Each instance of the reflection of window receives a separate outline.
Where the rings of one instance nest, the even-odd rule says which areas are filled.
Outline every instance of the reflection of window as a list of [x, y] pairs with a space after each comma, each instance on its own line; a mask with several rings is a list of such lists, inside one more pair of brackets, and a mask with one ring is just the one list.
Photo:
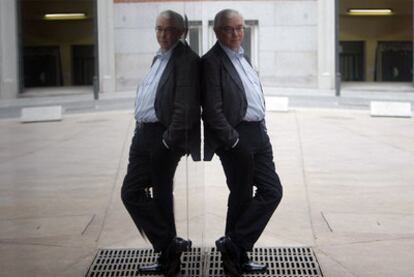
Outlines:
[[[246, 55], [250, 58], [251, 63], [256, 70], [259, 68], [258, 55], [258, 20], [245, 20], [245, 25], [244, 38], [242, 44], [244, 50]], [[209, 21], [209, 49], [216, 43], [216, 38], [213, 29], [213, 21]]]
[[201, 55], [202, 51], [201, 46], [202, 48], [202, 26], [201, 21], [190, 21], [189, 24], [188, 40], [191, 48], [194, 51], [199, 55]]
[[342, 50], [340, 54], [340, 67], [342, 79], [344, 81], [364, 81], [364, 42], [360, 41], [341, 41], [340, 44]]
[[24, 87], [58, 86], [63, 85], [62, 74], [60, 51], [59, 46], [38, 46], [34, 47], [24, 47], [23, 52], [24, 60]]
[[413, 53], [412, 42], [406, 41], [389, 41], [385, 42], [378, 42], [376, 53], [376, 62], [375, 81], [387, 81], [410, 82], [412, 81], [412, 71], [413, 59], [412, 61]]
[[94, 45], [72, 45], [72, 56], [73, 62], [72, 60], [73, 68], [72, 66], [73, 71], [72, 75], [73, 79], [73, 85], [93, 85], [93, 78], [95, 69], [94, 60], [95, 62], [94, 55]]
[[258, 30], [257, 32], [258, 26], [258, 21], [250, 20], [246, 20], [245, 23], [244, 39], [242, 43], [242, 46], [247, 56], [250, 57], [251, 63], [254, 67], [254, 68], [258, 69], [258, 35], [257, 37]]

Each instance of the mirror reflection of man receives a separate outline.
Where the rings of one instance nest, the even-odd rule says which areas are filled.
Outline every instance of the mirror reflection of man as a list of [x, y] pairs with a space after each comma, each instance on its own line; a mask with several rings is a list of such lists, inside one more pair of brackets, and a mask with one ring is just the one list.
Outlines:
[[[221, 252], [224, 270], [231, 276], [241, 276], [243, 272], [265, 272], [268, 266], [254, 262], [248, 257], [247, 252], [252, 251], [254, 245], [260, 236], [282, 198], [282, 187], [274, 166], [272, 148], [266, 129], [264, 118], [265, 114], [264, 96], [258, 75], [248, 61], [241, 46], [244, 35], [244, 19], [238, 11], [226, 9], [219, 12], [214, 18], [214, 29], [218, 42], [202, 58], [202, 100], [204, 128], [204, 159], [210, 161], [215, 152], [219, 157], [225, 173], [229, 190], [225, 235], [216, 242], [217, 249]], [[253, 197], [253, 187], [257, 188]]]
[[122, 200], [140, 233], [149, 240], [153, 247], [155, 252], [161, 252], [155, 264], [139, 265], [139, 272], [162, 274], [166, 276], [175, 276], [180, 270], [180, 258], [182, 253], [191, 247], [191, 241], [177, 237], [173, 208], [173, 178], [180, 158], [186, 154], [191, 154], [194, 160], [200, 160], [200, 109], [199, 64], [200, 58], [184, 43], [180, 39], [186, 29], [183, 17], [174, 11], [168, 10], [160, 13], [156, 20], [156, 37], [160, 47], [149, 72], [139, 86], [137, 93], [135, 105], [135, 114], [136, 126], [129, 153], [129, 162], [121, 193]]

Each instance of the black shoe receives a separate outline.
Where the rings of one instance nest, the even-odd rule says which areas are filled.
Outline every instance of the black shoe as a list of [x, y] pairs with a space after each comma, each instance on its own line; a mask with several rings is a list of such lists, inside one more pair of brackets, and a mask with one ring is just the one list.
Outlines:
[[251, 260], [249, 260], [241, 264], [242, 271], [245, 273], [258, 273], [265, 272], [267, 269], [267, 265], [260, 264], [255, 262]]
[[233, 243], [229, 237], [223, 237], [221, 238], [215, 242], [217, 250], [221, 252], [221, 255], [223, 264], [223, 268], [225, 272], [226, 273], [232, 277], [239, 277], [243, 274], [242, 273], [240, 265], [240, 254], [237, 246]]
[[162, 251], [156, 263], [151, 264], [147, 265], [140, 265], [137, 271], [141, 273], [154, 274], [163, 274], [167, 277], [172, 277], [179, 273], [181, 264], [181, 254], [191, 248], [191, 241], [176, 237], [171, 242], [165, 251]]
[[182, 253], [187, 251], [190, 250], [192, 242], [189, 240], [185, 240], [181, 238], [177, 237], [175, 238], [174, 238], [165, 252], [165, 261], [166, 259], [164, 274], [167, 277], [171, 277], [175, 276], [180, 272], [181, 262], [181, 257]]

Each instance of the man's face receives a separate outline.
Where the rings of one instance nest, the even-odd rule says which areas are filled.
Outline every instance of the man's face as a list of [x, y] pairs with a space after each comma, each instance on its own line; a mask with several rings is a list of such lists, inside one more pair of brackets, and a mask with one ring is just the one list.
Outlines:
[[161, 16], [157, 18], [156, 23], [156, 34], [157, 40], [159, 44], [161, 49], [167, 50], [176, 43], [182, 34], [182, 32], [177, 29], [175, 25], [174, 27], [173, 21], [164, 17]]
[[232, 15], [232, 16], [224, 18], [220, 26], [215, 29], [216, 36], [219, 41], [225, 46], [233, 50], [238, 51], [243, 40], [244, 36], [244, 29], [243, 20], [241, 16], [237, 15]]

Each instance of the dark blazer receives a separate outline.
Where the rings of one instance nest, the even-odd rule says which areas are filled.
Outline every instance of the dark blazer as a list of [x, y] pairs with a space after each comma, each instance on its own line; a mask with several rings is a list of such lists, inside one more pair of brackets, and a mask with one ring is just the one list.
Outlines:
[[204, 160], [211, 160], [216, 149], [220, 147], [229, 148], [237, 141], [239, 135], [234, 127], [241, 122], [245, 115], [247, 110], [247, 101], [246, 96], [242, 82], [235, 68], [225, 52], [217, 42], [201, 59], [202, 75], [202, 100], [204, 128]]
[[189, 46], [185, 45], [180, 41], [177, 46], [173, 49], [172, 55], [165, 69], [158, 85], [154, 106], [156, 115], [159, 121], [167, 128], [162, 137], [170, 147], [191, 154], [194, 160], [200, 160], [200, 146], [201, 142], [200, 135], [200, 58]]

